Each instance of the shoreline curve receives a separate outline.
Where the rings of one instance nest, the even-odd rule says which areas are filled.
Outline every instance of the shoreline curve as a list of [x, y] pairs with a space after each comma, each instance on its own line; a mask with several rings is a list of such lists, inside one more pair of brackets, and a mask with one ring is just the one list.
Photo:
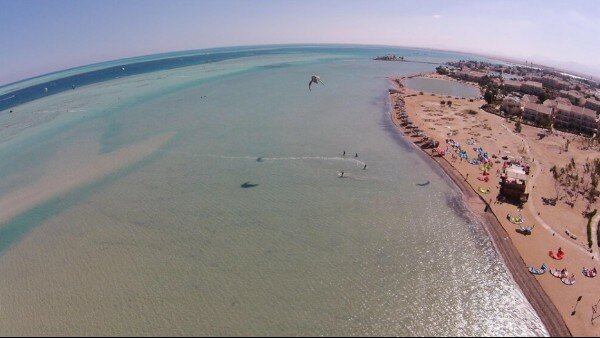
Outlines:
[[526, 265], [521, 255], [493, 211], [485, 212], [488, 203], [467, 183], [461, 173], [456, 169], [444, 158], [434, 157], [413, 142], [410, 138], [406, 137], [400, 126], [399, 121], [394, 117], [395, 107], [394, 99], [391, 94], [395, 92], [392, 88], [388, 95], [390, 106], [388, 115], [396, 130], [408, 143], [424, 154], [426, 158], [436, 164], [443, 172], [460, 190], [464, 204], [482, 223], [491, 240], [494, 247], [501, 257], [509, 273], [538, 315], [550, 336], [571, 337], [572, 334], [557, 308], [543, 289], [538, 281], [524, 269]]

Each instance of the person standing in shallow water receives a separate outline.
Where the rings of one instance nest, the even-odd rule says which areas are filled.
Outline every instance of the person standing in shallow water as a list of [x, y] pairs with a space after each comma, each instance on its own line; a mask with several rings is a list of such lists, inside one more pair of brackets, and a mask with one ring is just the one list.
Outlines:
[[365, 162], [363, 169], [364, 171], [365, 169], [366, 171], [367, 165]]
[[358, 156], [357, 152], [356, 154], [355, 152], [355, 158], [359, 157]]
[[345, 156], [346, 155], [346, 151], [344, 149], [342, 156]]

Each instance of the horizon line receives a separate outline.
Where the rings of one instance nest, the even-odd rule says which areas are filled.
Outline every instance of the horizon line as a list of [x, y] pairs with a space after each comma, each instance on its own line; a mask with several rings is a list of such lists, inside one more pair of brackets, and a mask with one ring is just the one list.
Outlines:
[[[324, 42], [318, 43], [302, 42], [304, 43], [282, 43], [268, 44], [230, 45], [216, 46], [203, 48], [168, 51], [146, 54], [141, 54], [119, 58], [106, 60], [55, 70], [25, 78], [4, 84], [0, 84], [0, 89], [20, 83], [42, 77], [80, 68], [93, 66], [116, 61], [123, 61], [137, 58], [141, 58], [166, 54], [171, 54], [189, 52], [208, 51], [213, 49], [228, 48], [242, 48], [266, 46], [299, 46], [322, 45], [355, 46], [390, 47], [445, 52], [468, 54], [483, 57], [494, 60], [508, 62], [521, 65], [527, 65], [527, 61], [511, 56], [503, 56], [479, 52], [432, 47], [422, 47], [402, 45], [379, 44], [357, 43]], [[588, 73], [551, 66], [540, 63], [535, 63], [536, 65], [548, 68], [557, 71], [561, 71], [568, 74], [583, 77], [586, 79], [593, 79], [595, 75]]]

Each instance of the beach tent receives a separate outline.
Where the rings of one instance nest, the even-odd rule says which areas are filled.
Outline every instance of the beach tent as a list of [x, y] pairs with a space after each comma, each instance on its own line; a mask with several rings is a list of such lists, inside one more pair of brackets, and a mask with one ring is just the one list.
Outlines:
[[517, 214], [516, 216], [510, 215], [512, 214], [507, 214], [507, 218], [511, 223], [516, 224], [522, 224], [524, 220], [521, 214]]
[[562, 248], [559, 248], [557, 252], [557, 253], [552, 252], [554, 251], [549, 251], [549, 256], [554, 259], [558, 260], [562, 260], [563, 259], [565, 254], [562, 250]]
[[561, 281], [564, 283], [562, 284], [570, 285], [574, 285], [575, 283], [575, 276], [576, 275], [572, 274], [570, 276], [562, 278]]
[[545, 263], [538, 269], [537, 269], [533, 267], [529, 267], [528, 269], [530, 272], [531, 273], [536, 275], [540, 275], [544, 274], [547, 270], [548, 268], [546, 264]]
[[591, 269], [588, 269], [584, 267], [582, 270], [583, 275], [587, 277], [593, 278], [597, 275], [597, 271], [595, 267]]

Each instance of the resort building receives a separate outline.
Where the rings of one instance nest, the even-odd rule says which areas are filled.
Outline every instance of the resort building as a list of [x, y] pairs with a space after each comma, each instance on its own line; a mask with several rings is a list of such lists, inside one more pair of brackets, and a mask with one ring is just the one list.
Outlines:
[[556, 100], [548, 99], [543, 102], [543, 104], [544, 106], [552, 108], [556, 108], [556, 107], [558, 103]]
[[522, 167], [517, 165], [512, 165], [504, 169], [504, 170], [501, 176], [500, 191], [500, 195], [506, 198], [513, 200], [517, 200], [521, 202], [525, 202], [528, 200], [529, 194], [526, 183], [527, 175]]
[[576, 87], [569, 82], [561, 79], [556, 79], [553, 86], [551, 88], [559, 90], [572, 89], [573, 89]]
[[502, 100], [502, 104], [499, 108], [507, 115], [521, 115], [521, 100], [517, 97], [509, 95], [509, 96], [504, 97]]
[[504, 81], [503, 85], [506, 91], [511, 92], [516, 91], [516, 92], [520, 91], [521, 86], [522, 82], [511, 80], [504, 80]]
[[540, 75], [529, 75], [524, 78], [528, 81], [533, 81], [542, 83], [544, 77]]
[[522, 105], [527, 102], [534, 103], [539, 103], [539, 101], [538, 97], [533, 95], [527, 94], [525, 94], [521, 99], [521, 101]]
[[556, 127], [591, 135], [597, 132], [598, 124], [597, 115], [595, 111], [587, 108], [570, 105], [558, 104], [556, 108], [555, 121], [555, 125]]
[[569, 101], [569, 104], [559, 103], [558, 103], [556, 108], [555, 111], [555, 118], [554, 123], [555, 127], [564, 129], [568, 129], [570, 125], [571, 107], [572, 106]]
[[566, 91], [561, 89], [560, 94], [564, 97], [566, 97], [572, 100], [575, 104], [580, 105], [584, 104], [585, 102], [585, 98], [580, 92], [573, 90]]
[[580, 132], [585, 134], [592, 135], [597, 132], [598, 124], [597, 115], [595, 111], [584, 107], [572, 106], [571, 109], [571, 124], [572, 128]]
[[568, 99], [564, 97], [558, 97], [554, 100], [558, 103], [556, 104], [571, 105], [572, 105], [571, 101]]
[[533, 81], [541, 83], [545, 87], [558, 90], [567, 90], [571, 89], [572, 85], [568, 82], [558, 77], [554, 76], [546, 75], [541, 76], [535, 75], [525, 77], [528, 80]]
[[514, 96], [507, 96], [503, 98], [501, 106], [501, 110], [506, 114], [512, 116], [517, 115], [521, 115], [521, 106], [520, 99]]
[[551, 123], [552, 119], [553, 108], [545, 105], [528, 102], [524, 104], [523, 111], [523, 118], [528, 121], [537, 125], [542, 126], [547, 126]]
[[487, 74], [482, 72], [470, 70], [465, 70], [467, 71], [459, 71], [455, 73], [456, 77], [467, 81], [471, 81], [476, 82], [480, 80], [485, 76], [487, 76]]
[[537, 95], [544, 93], [544, 91], [542, 83], [533, 81], [527, 81], [521, 84], [521, 91], [528, 94]]
[[584, 106], [597, 112], [598, 113], [600, 113], [600, 101], [599, 101], [595, 98], [592, 97], [592, 98], [587, 99]]

